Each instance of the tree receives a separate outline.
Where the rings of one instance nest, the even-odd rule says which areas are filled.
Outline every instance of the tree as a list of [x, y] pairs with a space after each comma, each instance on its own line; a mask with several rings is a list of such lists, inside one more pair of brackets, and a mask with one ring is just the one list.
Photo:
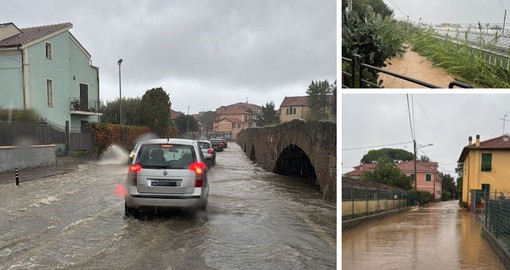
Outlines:
[[397, 168], [395, 164], [385, 159], [380, 159], [377, 165], [373, 170], [363, 171], [361, 177], [362, 180], [371, 181], [380, 183], [404, 189], [409, 190], [412, 186], [412, 182], [410, 178], [404, 174], [401, 170]]
[[[381, 0], [354, 0], [353, 3], [352, 9], [357, 12], [360, 16], [362, 18], [369, 16], [373, 13], [375, 14], [379, 14], [383, 17], [390, 17], [393, 15], [393, 11]], [[347, 7], [348, 0], [342, 0], [342, 10], [345, 11]]]
[[[137, 98], [122, 98], [123, 116], [123, 124], [128, 125], [143, 125], [140, 116], [141, 104], [141, 100], [138, 96]], [[103, 114], [101, 118], [101, 122], [108, 123], [116, 124], [120, 124], [120, 120], [119, 113], [120, 112], [119, 99], [114, 101], [109, 102], [104, 106], [102, 106], [100, 110]]]
[[277, 112], [275, 109], [275, 105], [273, 101], [269, 102], [267, 102], [265, 106], [262, 106], [262, 115], [258, 116], [258, 118], [256, 122], [257, 126], [263, 126], [277, 124], [280, 122], [279, 115], [278, 117]]
[[329, 82], [326, 80], [322, 81], [312, 81], [308, 88], [306, 92], [308, 96], [307, 100], [307, 104], [310, 109], [310, 114], [308, 119], [312, 120], [316, 120], [327, 119], [329, 115], [329, 109], [331, 106], [330, 101], [331, 95], [331, 88]]
[[199, 120], [202, 124], [206, 126], [206, 130], [208, 131], [212, 131], [215, 117], [215, 112], [211, 111], [206, 111], [208, 112], [203, 113], [199, 116]]
[[157, 87], [146, 91], [141, 100], [141, 109], [140, 116], [143, 124], [151, 127], [154, 133], [161, 137], [167, 137], [169, 133], [169, 129], [171, 124], [170, 115], [170, 107], [171, 103], [168, 95], [161, 87]]
[[337, 103], [336, 105], [337, 99], [337, 82], [335, 79], [335, 81], [331, 86], [331, 92], [333, 96], [331, 104], [331, 112], [333, 116], [334, 119], [336, 119], [337, 111]]
[[197, 132], [198, 130], [198, 122], [193, 116], [189, 115], [181, 114], [180, 116], [175, 119], [175, 124], [177, 128], [179, 133], [181, 136], [185, 134], [189, 131], [190, 132]]
[[393, 162], [397, 160], [403, 161], [407, 161], [414, 160], [414, 155], [406, 150], [400, 149], [386, 148], [382, 148], [384, 149], [375, 150], [371, 150], [361, 158], [361, 163], [373, 163], [381, 159], [385, 159], [389, 161]]
[[442, 178], [442, 186], [443, 194], [445, 191], [449, 193], [451, 197], [448, 199], [452, 199], [457, 198], [457, 187], [455, 183], [455, 179], [450, 175], [449, 174], [445, 174]]
[[421, 162], [430, 162], [430, 158], [428, 156], [422, 155], [418, 161]]

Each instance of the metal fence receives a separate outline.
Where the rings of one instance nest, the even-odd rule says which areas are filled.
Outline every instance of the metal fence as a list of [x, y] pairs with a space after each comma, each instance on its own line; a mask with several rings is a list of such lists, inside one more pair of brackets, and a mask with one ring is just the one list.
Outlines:
[[[380, 73], [384, 73], [390, 76], [398, 78], [402, 80], [408, 81], [413, 83], [419, 85], [429, 88], [442, 88], [430, 83], [419, 80], [403, 75], [380, 68], [366, 64], [361, 62], [362, 56], [355, 54], [351, 57], [353, 58], [342, 57], [342, 67], [344, 64], [349, 67], [350, 73], [346, 71], [342, 68], [342, 88], [383, 88], [381, 85], [375, 84], [373, 82], [363, 79], [362, 75], [364, 71], [372, 70]], [[463, 88], [472, 88], [472, 86], [468, 84], [461, 82], [457, 81], [453, 81], [449, 83], [448, 88], [460, 87]]]
[[347, 220], [365, 216], [373, 215], [384, 212], [387, 212], [408, 207], [407, 206], [407, 192], [398, 190], [379, 189], [369, 188], [347, 187], [342, 187], [342, 219]]
[[66, 127], [48, 121], [48, 124], [33, 124], [17, 122], [4, 122], [0, 121], [0, 146], [22, 145], [25, 144], [36, 145], [59, 144], [67, 144], [69, 150], [84, 150], [89, 151], [94, 149], [92, 135], [89, 130], [79, 128], [68, 127], [69, 131], [66, 132]]
[[505, 250], [510, 251], [510, 197], [506, 196], [499, 196], [503, 194], [503, 193], [494, 192], [496, 193], [486, 194], [489, 199], [486, 203], [485, 208], [485, 213], [484, 226], [486, 230], [492, 233], [499, 245], [505, 249]]

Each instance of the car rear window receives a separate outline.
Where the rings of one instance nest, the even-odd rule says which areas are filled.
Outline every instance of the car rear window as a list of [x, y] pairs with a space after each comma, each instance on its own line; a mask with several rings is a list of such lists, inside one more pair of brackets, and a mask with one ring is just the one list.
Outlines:
[[189, 165], [197, 160], [193, 145], [164, 144], [146, 144], [141, 146], [136, 161], [138, 163], [144, 168], [161, 169], [188, 169]]
[[201, 149], [202, 148], [210, 148], [210, 147], [209, 143], [205, 142], [198, 142], [198, 143]]

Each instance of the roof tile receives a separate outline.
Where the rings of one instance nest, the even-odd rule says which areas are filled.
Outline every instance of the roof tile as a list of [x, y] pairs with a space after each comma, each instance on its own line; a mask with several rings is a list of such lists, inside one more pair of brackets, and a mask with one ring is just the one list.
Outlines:
[[23, 45], [43, 37], [57, 31], [70, 27], [72, 27], [72, 23], [68, 22], [64, 23], [50, 25], [31, 27], [25, 28], [21, 28], [21, 33], [5, 39], [0, 40], [0, 47], [15, 47]]

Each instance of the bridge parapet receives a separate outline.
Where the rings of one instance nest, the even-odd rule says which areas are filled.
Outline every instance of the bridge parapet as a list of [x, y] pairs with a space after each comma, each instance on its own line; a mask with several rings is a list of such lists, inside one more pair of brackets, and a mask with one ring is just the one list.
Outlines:
[[325, 198], [336, 198], [336, 122], [293, 120], [285, 123], [273, 126], [245, 129], [238, 134], [237, 142], [245, 152], [248, 157], [267, 171], [294, 176], [313, 179], [319, 187]]

